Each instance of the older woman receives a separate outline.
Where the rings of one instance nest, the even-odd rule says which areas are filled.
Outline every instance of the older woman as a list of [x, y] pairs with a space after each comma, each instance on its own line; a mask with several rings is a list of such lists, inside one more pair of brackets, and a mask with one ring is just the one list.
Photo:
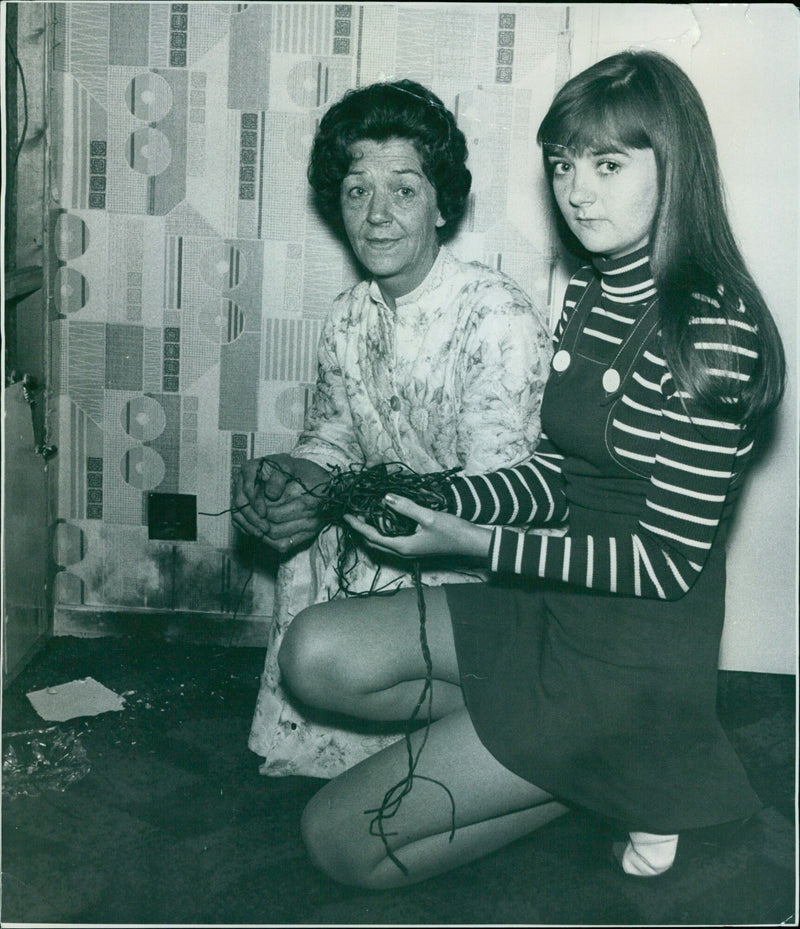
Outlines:
[[[349, 91], [322, 119], [311, 153], [308, 175], [321, 212], [336, 232], [343, 233], [367, 278], [336, 299], [319, 345], [317, 393], [293, 452], [247, 462], [237, 477], [234, 490], [235, 525], [287, 556], [279, 568], [274, 617], [249, 745], [264, 758], [263, 774], [332, 777], [396, 739], [399, 734], [355, 732], [343, 721], [308, 716], [311, 711], [290, 703], [281, 686], [276, 654], [294, 614], [307, 606], [343, 595], [337, 570], [338, 531], [322, 526], [317, 498], [303, 489], [324, 486], [333, 467], [401, 461], [420, 473], [459, 467], [478, 472], [518, 462], [537, 444], [540, 428], [540, 400], [551, 354], [549, 330], [544, 319], [514, 282], [495, 269], [459, 260], [442, 243], [454, 233], [464, 213], [471, 183], [465, 138], [440, 99], [417, 83], [405, 80]], [[361, 550], [347, 581], [348, 594], [411, 585], [409, 566]], [[468, 580], [467, 571], [449, 563], [446, 570], [425, 571], [425, 585]]]

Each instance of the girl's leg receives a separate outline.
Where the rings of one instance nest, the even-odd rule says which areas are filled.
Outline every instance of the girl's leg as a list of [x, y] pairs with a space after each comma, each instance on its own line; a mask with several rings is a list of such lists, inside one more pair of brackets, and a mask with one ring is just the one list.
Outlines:
[[[286, 631], [278, 658], [283, 681], [300, 700], [318, 708], [372, 720], [403, 720], [410, 716], [421, 694], [427, 670], [421, 643], [421, 622], [416, 589], [404, 589], [393, 595], [336, 600], [310, 607], [297, 615]], [[424, 592], [425, 610], [425, 631], [432, 669], [432, 716], [437, 718], [464, 706], [461, 689], [449, 610], [445, 593], [441, 588], [426, 588]], [[420, 711], [422, 719], [427, 711], [427, 705]]]
[[[410, 736], [414, 754], [420, 753], [412, 786], [393, 816], [382, 820], [391, 852], [406, 870], [405, 874], [390, 857], [379, 834], [369, 826], [387, 791], [408, 775], [408, 756], [404, 739], [388, 747], [330, 781], [309, 801], [302, 818], [303, 837], [312, 860], [335, 881], [373, 889], [385, 889], [417, 883], [483, 856], [531, 832], [566, 811], [566, 807], [552, 799], [550, 795], [504, 768], [480, 742], [465, 708], [431, 724], [424, 747], [419, 751], [426, 734], [422, 729]], [[455, 832], [450, 841], [453, 811], [447, 792], [435, 780], [445, 785], [453, 797]]]

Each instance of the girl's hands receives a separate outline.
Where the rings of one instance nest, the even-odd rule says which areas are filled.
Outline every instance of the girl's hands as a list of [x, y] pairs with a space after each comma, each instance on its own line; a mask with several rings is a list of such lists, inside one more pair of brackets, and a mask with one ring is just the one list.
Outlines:
[[380, 551], [405, 557], [412, 558], [429, 555], [453, 555], [481, 559], [487, 559], [491, 537], [491, 529], [473, 524], [458, 517], [423, 507], [404, 497], [388, 494], [384, 498], [385, 503], [398, 513], [411, 518], [418, 524], [414, 534], [407, 536], [385, 536], [356, 515], [348, 514], [343, 517], [352, 528], [361, 534], [369, 545]]

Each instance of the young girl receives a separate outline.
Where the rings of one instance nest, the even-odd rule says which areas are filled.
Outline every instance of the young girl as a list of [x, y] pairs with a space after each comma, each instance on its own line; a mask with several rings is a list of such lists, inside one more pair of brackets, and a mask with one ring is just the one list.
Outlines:
[[[294, 620], [279, 656], [285, 679], [304, 702], [375, 721], [409, 717], [419, 701], [422, 681], [432, 678], [431, 724], [330, 781], [312, 800], [303, 815], [303, 834], [312, 859], [334, 879], [377, 889], [423, 880], [494, 850], [577, 805], [610, 819], [630, 831], [621, 866], [630, 874], [653, 876], [671, 867], [680, 831], [748, 817], [760, 804], [717, 719], [715, 705], [718, 652], [724, 617], [726, 528], [741, 488], [760, 422], [782, 397], [784, 356], [774, 322], [736, 247], [723, 204], [715, 146], [705, 109], [690, 79], [667, 57], [646, 51], [614, 54], [569, 81], [558, 93], [537, 133], [566, 244], [592, 261], [575, 274], [567, 287], [542, 409], [543, 438], [534, 456], [513, 468], [452, 479], [448, 513], [431, 511], [400, 497], [386, 503], [419, 523], [413, 535], [389, 539], [355, 516], [347, 519], [378, 550], [411, 558], [449, 553], [472, 557], [495, 573], [493, 582], [425, 590], [426, 650], [420, 650], [420, 612], [414, 593], [314, 606]], [[415, 774], [399, 801], [388, 792], [410, 766]], [[532, 525], [563, 526], [563, 535], [525, 532]], [[385, 824], [375, 813], [395, 799]]]

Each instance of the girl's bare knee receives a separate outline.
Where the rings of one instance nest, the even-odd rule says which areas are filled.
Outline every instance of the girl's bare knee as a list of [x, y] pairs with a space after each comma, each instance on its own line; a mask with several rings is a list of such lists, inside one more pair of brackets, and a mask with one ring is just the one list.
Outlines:
[[310, 859], [314, 865], [332, 879], [346, 885], [375, 889], [370, 879], [371, 869], [359, 854], [355, 837], [362, 832], [351, 824], [339, 822], [335, 812], [336, 804], [325, 799], [324, 790], [312, 798], [305, 808], [301, 818], [301, 835]]
[[300, 612], [292, 621], [285, 632], [278, 654], [278, 664], [282, 679], [287, 687], [297, 696], [305, 702], [315, 705], [320, 695], [320, 687], [326, 667], [330, 666], [331, 657], [328, 651], [327, 638], [322, 627], [316, 621], [316, 608], [312, 606]]

